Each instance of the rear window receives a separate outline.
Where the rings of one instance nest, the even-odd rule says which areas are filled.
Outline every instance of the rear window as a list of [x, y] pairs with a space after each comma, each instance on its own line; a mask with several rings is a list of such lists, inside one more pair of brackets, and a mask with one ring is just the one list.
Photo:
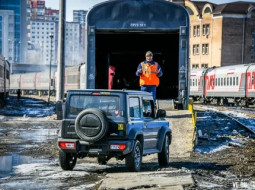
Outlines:
[[117, 116], [120, 114], [119, 105], [119, 96], [114, 96], [94, 95], [72, 95], [70, 98], [70, 104], [68, 112], [68, 116], [77, 115], [83, 110], [89, 108], [96, 108], [101, 110], [105, 112], [107, 116]]

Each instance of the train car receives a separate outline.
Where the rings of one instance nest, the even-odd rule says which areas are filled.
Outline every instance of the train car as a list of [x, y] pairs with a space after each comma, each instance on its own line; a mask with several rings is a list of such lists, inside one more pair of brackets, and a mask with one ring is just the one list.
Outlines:
[[23, 92], [25, 94], [35, 94], [36, 92], [36, 73], [24, 73], [26, 74], [21, 74], [20, 83], [20, 88]]
[[80, 66], [72, 66], [74, 67], [69, 67], [65, 68], [65, 92], [69, 90], [78, 89], [80, 89]]
[[238, 103], [243, 103], [244, 100], [245, 102], [246, 92], [246, 74], [248, 67], [248, 65], [235, 65], [233, 66], [229, 66], [217, 68], [212, 69], [207, 72], [205, 76], [205, 88], [204, 95], [206, 99], [210, 101], [210, 102], [215, 101], [219, 104]]
[[251, 104], [255, 104], [255, 66], [254, 64], [250, 66], [247, 71], [247, 86], [246, 95], [248, 99], [248, 103]]
[[128, 81], [123, 83], [116, 88], [113, 80], [113, 89], [123, 89], [140, 90], [139, 79], [135, 74], [139, 63], [145, 60], [145, 51], [152, 51], [154, 56], [154, 60], [159, 63], [164, 74], [160, 79], [160, 84], [157, 88], [157, 100], [168, 100], [173, 99], [178, 107], [187, 109], [188, 105], [189, 89], [188, 91], [189, 75], [189, 15], [186, 9], [178, 4], [163, 0], [130, 0], [126, 1], [120, 0], [112, 0], [103, 2], [94, 6], [88, 13], [86, 19], [86, 49], [85, 54], [86, 60], [86, 65], [84, 73], [86, 79], [81, 89], [107, 89], [111, 88], [111, 78], [109, 74], [109, 66], [115, 67], [115, 79], [118, 76], [119, 81]]
[[190, 83], [189, 81], [190, 87], [190, 97], [194, 98], [195, 102], [196, 101], [203, 97], [204, 91], [204, 74], [206, 71], [206, 69], [204, 68], [200, 69], [191, 69], [190, 74]]
[[[53, 71], [51, 74], [51, 81], [50, 81], [49, 80], [49, 72], [38, 72], [40, 73], [36, 73], [36, 85], [35, 89], [39, 95], [44, 95], [48, 94], [49, 89], [49, 85], [50, 85], [51, 94], [54, 95], [55, 93], [55, 85], [54, 78], [55, 74]], [[50, 83], [50, 84], [48, 83], [50, 82]]]
[[17, 90], [20, 89], [20, 84], [21, 74], [14, 74], [10, 75], [10, 93], [17, 93]]
[[218, 105], [229, 105], [227, 104], [237, 105], [248, 106], [255, 103], [255, 78], [255, 64], [247, 64], [245, 65], [237, 65], [221, 67], [216, 68], [200, 69], [195, 69], [191, 70], [190, 77], [190, 95], [196, 100], [201, 100], [205, 103], [215, 103]]
[[5, 60], [3, 56], [0, 56], [0, 106], [4, 105], [6, 97], [7, 97], [9, 93], [10, 81], [10, 66], [9, 62]]

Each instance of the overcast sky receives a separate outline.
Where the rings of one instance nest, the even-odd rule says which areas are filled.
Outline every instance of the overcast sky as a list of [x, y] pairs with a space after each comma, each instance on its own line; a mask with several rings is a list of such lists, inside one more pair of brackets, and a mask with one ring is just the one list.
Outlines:
[[[105, 1], [107, 0], [66, 0], [67, 5], [66, 6], [66, 17], [67, 21], [72, 21], [72, 14], [73, 10], [89, 10], [92, 6], [101, 2]], [[50, 7], [54, 9], [59, 9], [59, 0], [45, 0], [46, 3], [46, 7]], [[217, 4], [231, 2], [240, 1], [244, 1], [255, 2], [255, 0], [206, 0], [209, 2], [215, 3]], [[203, 0], [199, 0], [201, 1]]]

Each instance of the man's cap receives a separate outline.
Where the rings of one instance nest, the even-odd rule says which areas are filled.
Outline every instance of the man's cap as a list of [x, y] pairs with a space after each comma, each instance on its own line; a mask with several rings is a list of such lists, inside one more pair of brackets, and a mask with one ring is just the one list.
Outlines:
[[147, 51], [145, 55], [146, 57], [151, 56], [153, 56], [153, 53], [151, 51]]

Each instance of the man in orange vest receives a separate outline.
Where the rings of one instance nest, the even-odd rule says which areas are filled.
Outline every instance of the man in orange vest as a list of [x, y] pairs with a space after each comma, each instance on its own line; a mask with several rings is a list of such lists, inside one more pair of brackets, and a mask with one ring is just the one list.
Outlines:
[[156, 88], [159, 84], [159, 76], [160, 78], [163, 74], [162, 70], [159, 64], [158, 63], [153, 61], [153, 54], [151, 51], [147, 51], [145, 55], [146, 59], [145, 61], [141, 62], [138, 66], [136, 74], [138, 76], [140, 76], [140, 82], [141, 89], [142, 91], [146, 91], [152, 93], [154, 101], [156, 100]]

